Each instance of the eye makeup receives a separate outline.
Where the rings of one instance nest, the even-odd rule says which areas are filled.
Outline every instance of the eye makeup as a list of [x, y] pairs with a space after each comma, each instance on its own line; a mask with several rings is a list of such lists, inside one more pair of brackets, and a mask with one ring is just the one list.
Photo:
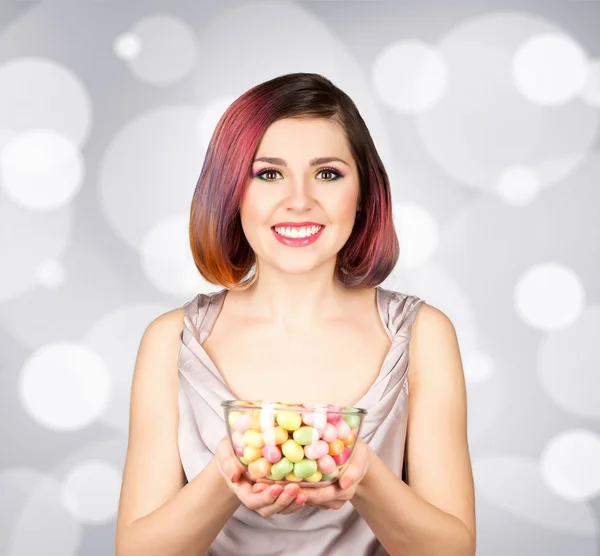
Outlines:
[[[331, 182], [336, 181], [341, 178], [345, 176], [345, 172], [337, 168], [333, 167], [324, 167], [319, 169], [316, 173], [317, 175], [321, 172], [328, 172], [333, 173], [335, 177], [331, 179], [320, 181], [327, 181]], [[259, 170], [252, 174], [252, 177], [255, 178], [260, 177], [260, 179], [265, 179], [260, 176], [268, 172], [276, 172], [281, 174], [281, 170], [274, 168], [264, 168]], [[266, 181], [276, 181], [274, 180], [263, 180]]]

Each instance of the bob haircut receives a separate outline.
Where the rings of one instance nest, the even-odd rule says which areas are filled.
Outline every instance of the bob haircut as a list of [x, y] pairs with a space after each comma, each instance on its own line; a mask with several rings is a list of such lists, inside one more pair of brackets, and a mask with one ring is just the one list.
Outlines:
[[391, 273], [399, 257], [399, 244], [393, 223], [391, 195], [388, 177], [365, 123], [351, 98], [322, 75], [311, 73], [290, 73], [272, 79], [253, 87], [236, 99], [226, 110], [218, 122], [210, 141], [191, 204], [189, 235], [193, 260], [199, 272], [208, 282], [221, 285], [228, 289], [243, 290], [257, 280], [258, 264], [252, 278], [243, 281], [257, 261], [256, 256], [244, 235], [240, 217], [240, 204], [251, 178], [252, 162], [262, 136], [271, 124], [283, 118], [321, 118], [337, 122], [344, 132], [359, 173], [360, 206], [351, 235], [337, 256], [335, 271], [340, 281], [347, 286], [363, 288], [378, 286]]

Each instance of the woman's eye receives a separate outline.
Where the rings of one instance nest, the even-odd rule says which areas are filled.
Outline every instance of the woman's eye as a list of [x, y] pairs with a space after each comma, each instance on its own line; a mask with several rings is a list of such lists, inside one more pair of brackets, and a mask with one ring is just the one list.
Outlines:
[[[327, 178], [321, 181], [334, 181], [340, 178], [341, 174], [335, 170], [331, 169], [323, 169], [318, 172], [317, 176], [318, 175], [323, 173], [327, 175], [331, 175], [333, 177]], [[279, 171], [271, 169], [265, 170], [257, 174], [256, 178], [257, 177], [266, 181], [273, 181], [276, 179], [267, 177], [273, 174], [277, 174], [282, 175]]]

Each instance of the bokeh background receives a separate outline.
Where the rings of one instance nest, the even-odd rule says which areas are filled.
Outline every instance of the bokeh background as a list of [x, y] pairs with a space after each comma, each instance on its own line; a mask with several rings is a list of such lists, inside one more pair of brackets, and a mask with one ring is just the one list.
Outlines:
[[596, 556], [600, 554], [600, 150], [600, 1], [324, 1], [34, 2], [6, 0], [0, 4], [0, 554], [8, 556], [113, 555], [116, 511], [127, 440], [129, 391], [136, 353], [143, 331], [152, 319], [201, 293], [222, 289], [199, 278], [189, 251], [187, 225], [191, 198], [214, 125], [229, 103], [253, 85], [281, 74], [299, 71], [320, 72], [352, 96], [369, 127], [390, 176], [401, 255], [397, 268], [381, 286], [420, 296], [449, 315], [458, 333], [468, 390], [469, 432], [477, 498], [479, 556]]

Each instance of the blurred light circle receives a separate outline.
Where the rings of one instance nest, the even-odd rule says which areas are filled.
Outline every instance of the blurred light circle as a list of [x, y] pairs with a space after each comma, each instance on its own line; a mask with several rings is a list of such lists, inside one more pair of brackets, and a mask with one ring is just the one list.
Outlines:
[[539, 178], [531, 168], [523, 166], [510, 166], [503, 171], [498, 179], [497, 188], [498, 196], [508, 204], [514, 206], [524, 206], [530, 204], [538, 195], [541, 189], [541, 184]]
[[491, 377], [494, 372], [494, 361], [488, 354], [480, 351], [466, 352], [462, 359], [464, 372], [466, 381], [473, 383], [481, 383], [486, 381]]
[[130, 61], [139, 56], [141, 49], [141, 40], [135, 33], [121, 33], [115, 40], [113, 46], [115, 54], [121, 59]]
[[400, 245], [400, 257], [398, 263], [403, 268], [412, 269], [429, 261], [435, 254], [439, 241], [439, 226], [432, 214], [420, 205], [407, 203], [394, 203], [393, 208], [394, 225], [396, 229]]
[[84, 161], [76, 145], [68, 139], [55, 131], [38, 129], [16, 134], [0, 153], [0, 167], [1, 177], [0, 181], [9, 197], [16, 203], [28, 209], [38, 211], [53, 210], [69, 202], [81, 188], [84, 174]]
[[62, 481], [61, 490], [62, 499], [66, 507], [72, 515], [82, 522], [89, 523], [103, 523], [114, 519], [117, 515], [122, 475], [121, 471], [111, 464], [100, 460], [92, 459], [78, 463], [66, 473]]
[[186, 214], [166, 219], [149, 231], [141, 246], [141, 258], [143, 271], [147, 278], [162, 292], [174, 295], [192, 295], [199, 291], [203, 281], [195, 266], [189, 246], [189, 218]]
[[437, 103], [444, 93], [447, 79], [447, 69], [442, 56], [437, 49], [421, 41], [413, 40], [403, 40], [388, 45], [377, 55], [373, 63], [372, 74], [375, 89], [381, 99], [391, 108], [401, 113], [415, 113], [427, 110]]
[[[131, 55], [122, 58], [128, 62], [131, 71], [140, 81], [157, 86], [165, 86], [178, 82], [192, 70], [196, 62], [196, 37], [185, 21], [167, 14], [146, 15], [132, 27], [126, 38], [126, 51]], [[133, 35], [140, 44], [132, 47], [134, 40]], [[131, 56], [132, 50], [136, 54]]]
[[595, 60], [589, 63], [588, 70], [588, 75], [584, 86], [581, 92], [581, 98], [592, 107], [600, 108], [600, 60]]
[[540, 469], [542, 477], [550, 489], [559, 495], [569, 500], [581, 501], [592, 499], [600, 494], [600, 436], [594, 432], [582, 429], [574, 429], [563, 432], [550, 440], [544, 449], [540, 457]]
[[515, 85], [519, 91], [524, 97], [537, 104], [551, 106], [566, 103], [578, 95], [582, 90], [586, 82], [588, 74], [588, 64], [587, 55], [574, 39], [559, 32], [539, 34], [530, 38], [519, 47], [515, 54], [512, 68]]
[[86, 347], [72, 342], [54, 342], [41, 347], [26, 360], [19, 378], [19, 396], [27, 413], [38, 423], [50, 429], [61, 430], [77, 430], [87, 426], [97, 419], [106, 407], [110, 398], [111, 385], [109, 372], [102, 358]]
[[[39, 129], [53, 130], [57, 134], [79, 147], [86, 141], [92, 125], [92, 104], [90, 96], [80, 77], [74, 72], [53, 59], [40, 57], [17, 57], [0, 64], [0, 123], [16, 133]], [[23, 42], [35, 31], [30, 30], [28, 35], [23, 34]]]
[[59, 261], [50, 259], [40, 262], [36, 270], [36, 276], [39, 284], [44, 287], [53, 289], [59, 287], [65, 282], [66, 272], [64, 265]]
[[580, 279], [573, 270], [559, 263], [549, 262], [534, 265], [523, 273], [515, 287], [514, 298], [517, 311], [520, 317], [532, 327], [546, 331], [561, 329], [571, 325], [578, 317], [584, 308], [586, 295]]
[[587, 308], [571, 326], [548, 334], [542, 341], [539, 346], [537, 371], [540, 383], [545, 391], [561, 409], [575, 415], [586, 418], [600, 419], [600, 350], [597, 349], [598, 335], [600, 328], [600, 305], [596, 304]]

